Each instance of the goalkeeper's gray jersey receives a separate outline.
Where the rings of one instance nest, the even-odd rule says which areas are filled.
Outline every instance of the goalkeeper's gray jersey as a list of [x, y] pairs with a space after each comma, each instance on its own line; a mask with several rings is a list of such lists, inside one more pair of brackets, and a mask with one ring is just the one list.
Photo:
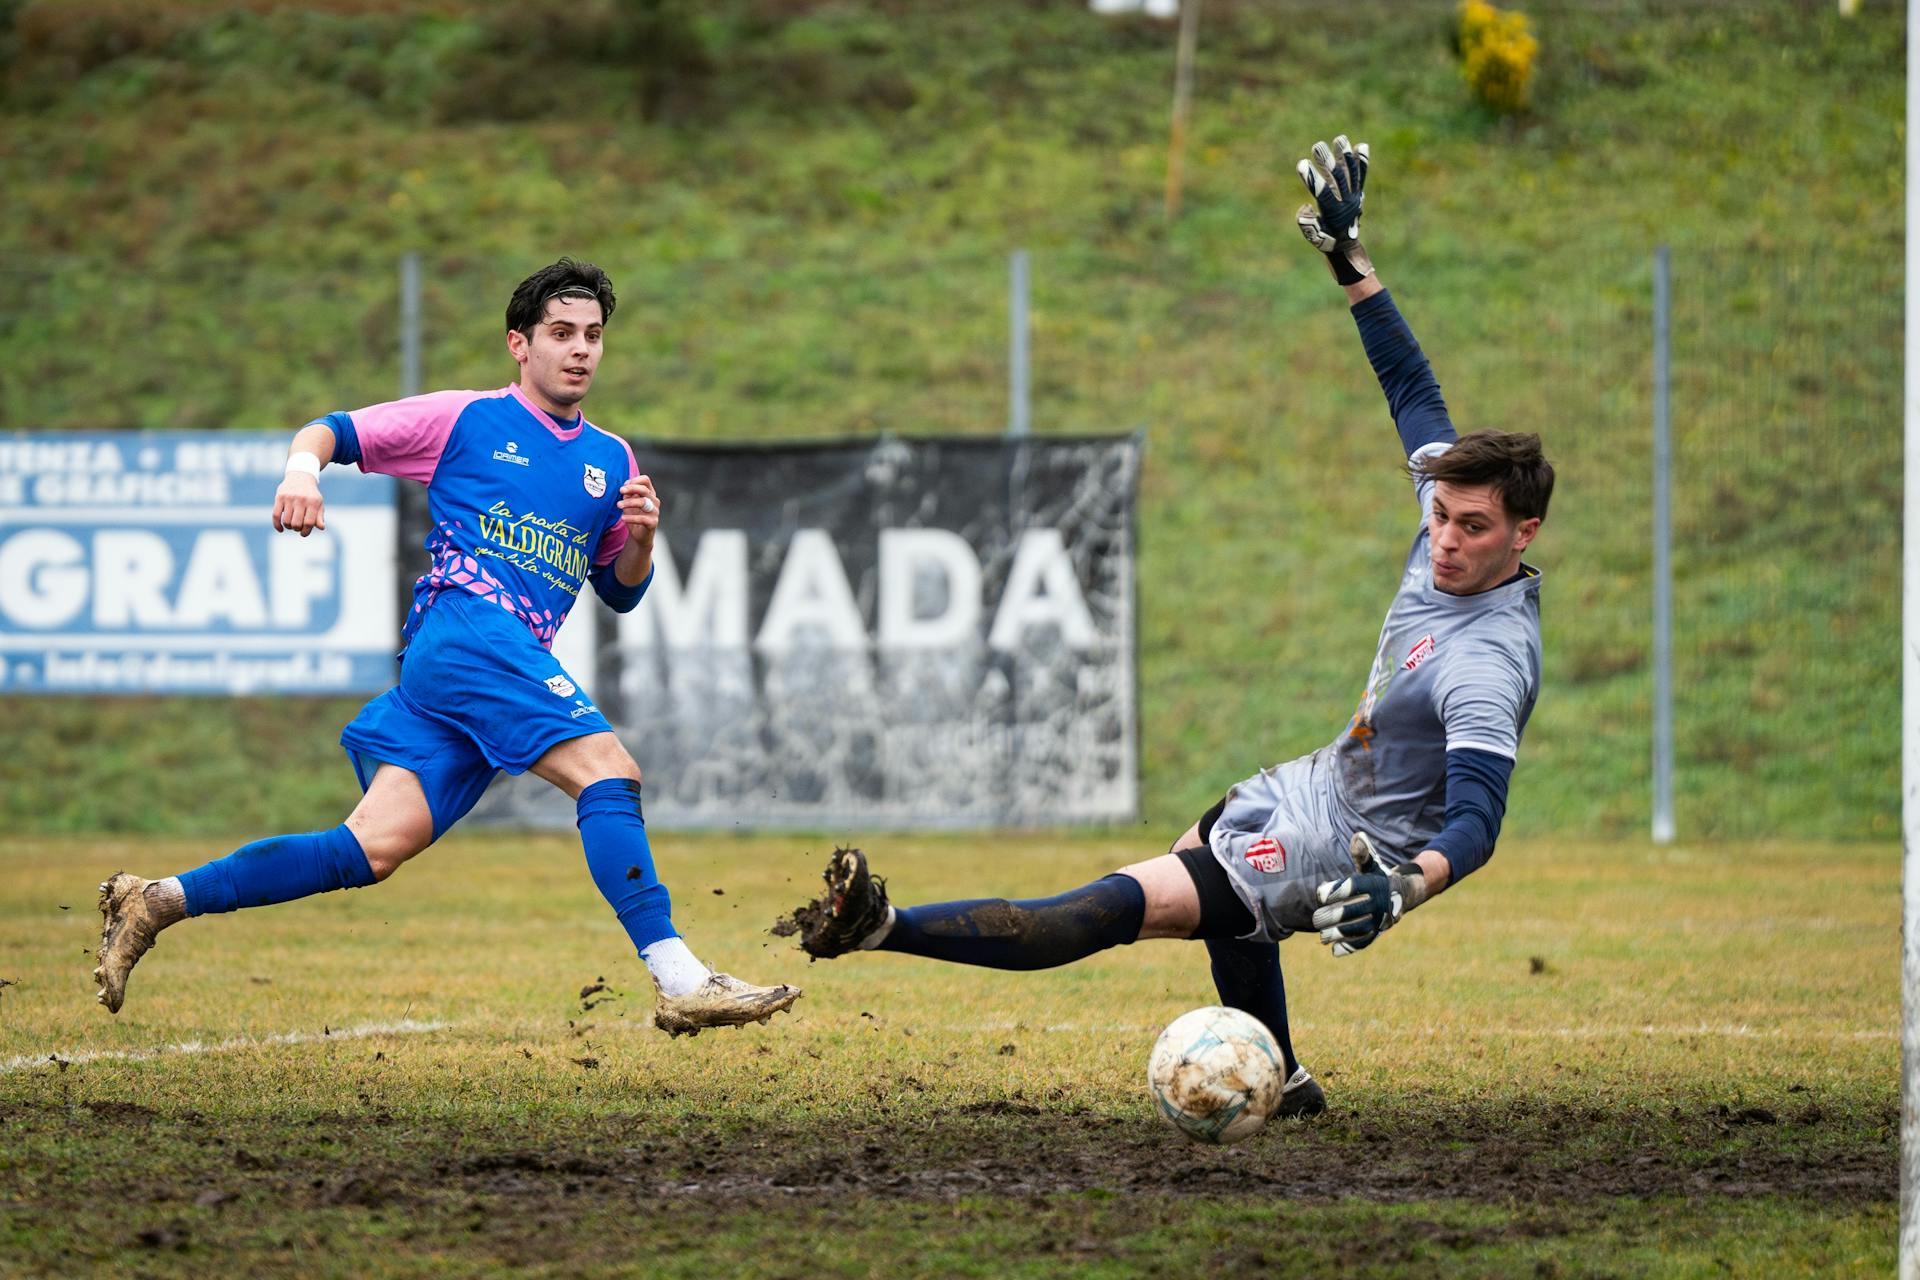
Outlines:
[[[1233, 872], [1260, 880], [1331, 875], [1348, 866], [1347, 844], [1353, 831], [1366, 831], [1384, 862], [1397, 866], [1427, 848], [1444, 824], [1449, 749], [1474, 749], [1514, 758], [1540, 684], [1539, 572], [1523, 565], [1525, 577], [1471, 597], [1448, 595], [1433, 584], [1426, 523], [1434, 482], [1423, 478], [1415, 483], [1422, 521], [1383, 627], [1367, 683], [1348, 727], [1333, 744], [1235, 785], [1211, 834], [1216, 857]], [[1418, 449], [1414, 460], [1445, 450], [1446, 443]]]
[[[1384, 623], [1366, 687], [1346, 731], [1333, 746], [1338, 766], [1329, 772], [1335, 813], [1370, 836], [1385, 860], [1396, 863], [1420, 853], [1442, 828], [1446, 801], [1446, 752], [1470, 748], [1516, 759], [1521, 735], [1536, 702], [1541, 672], [1538, 571], [1523, 566], [1523, 578], [1469, 597], [1442, 593], [1433, 583], [1426, 519], [1432, 502], [1433, 482], [1422, 477], [1415, 484], [1423, 522], [1410, 550], [1401, 583]], [[1414, 460], [1445, 451], [1445, 444], [1419, 449]]]

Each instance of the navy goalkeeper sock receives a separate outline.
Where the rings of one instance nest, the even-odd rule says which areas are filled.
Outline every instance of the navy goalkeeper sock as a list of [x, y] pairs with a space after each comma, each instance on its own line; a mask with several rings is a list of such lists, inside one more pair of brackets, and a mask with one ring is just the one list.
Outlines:
[[1111, 947], [1136, 941], [1145, 913], [1145, 896], [1139, 881], [1116, 872], [1090, 884], [1050, 898], [1025, 900], [982, 899], [897, 908], [894, 926], [877, 948], [959, 963], [1011, 970], [1037, 970], [1067, 964]]
[[625, 777], [600, 780], [582, 789], [577, 800], [577, 822], [591, 875], [597, 888], [612, 907], [637, 950], [643, 952], [654, 943], [678, 936], [670, 917], [670, 895], [655, 872], [643, 816], [640, 781]]
[[1212, 973], [1222, 1004], [1249, 1013], [1261, 1021], [1274, 1036], [1282, 1052], [1289, 1078], [1298, 1068], [1289, 1032], [1284, 984], [1277, 943], [1215, 938], [1205, 942], [1212, 961]]
[[377, 880], [357, 838], [344, 824], [327, 831], [284, 835], [256, 841], [178, 877], [184, 895], [186, 914], [194, 916], [291, 901], [323, 892], [371, 885]]

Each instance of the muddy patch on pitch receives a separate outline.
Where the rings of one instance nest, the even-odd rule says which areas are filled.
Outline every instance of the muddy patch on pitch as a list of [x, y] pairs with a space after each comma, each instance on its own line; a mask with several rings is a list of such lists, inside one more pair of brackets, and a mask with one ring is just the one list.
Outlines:
[[[1721, 1104], [1632, 1111], [1522, 1101], [1466, 1107], [1405, 1100], [1376, 1112], [1342, 1107], [1310, 1120], [1280, 1121], [1236, 1147], [1189, 1144], [1150, 1117], [986, 1099], [907, 1122], [881, 1115], [839, 1123], [741, 1125], [684, 1116], [659, 1122], [637, 1113], [570, 1124], [563, 1134], [508, 1127], [452, 1132], [426, 1118], [395, 1116], [384, 1126], [333, 1124], [312, 1149], [287, 1133], [313, 1133], [312, 1125], [230, 1120], [182, 1127], [167, 1177], [148, 1165], [138, 1179], [95, 1168], [119, 1195], [154, 1206], [193, 1202], [211, 1183], [293, 1208], [392, 1207], [425, 1197], [527, 1204], [571, 1201], [582, 1195], [631, 1199], [687, 1197], [793, 1200], [831, 1195], [934, 1200], [968, 1196], [1032, 1196], [1096, 1191], [1210, 1199], [1283, 1196], [1294, 1202], [1476, 1200], [1554, 1210], [1615, 1197], [1778, 1197], [1858, 1204], [1892, 1203], [1897, 1195], [1898, 1118], [1893, 1108], [1804, 1104], [1770, 1108]], [[116, 1132], [169, 1132], [179, 1119], [130, 1104], [93, 1104], [84, 1109], [89, 1136], [114, 1149]], [[72, 1122], [65, 1106], [16, 1110], [13, 1124], [53, 1132]], [[0, 1174], [0, 1200], [15, 1191]]]
[[579, 1134], [579, 1146], [482, 1154], [434, 1169], [435, 1177], [483, 1190], [628, 1186], [643, 1194], [792, 1198], [832, 1193], [901, 1198], [1044, 1194], [1101, 1191], [1226, 1198], [1257, 1194], [1322, 1203], [1353, 1197], [1388, 1203], [1453, 1197], [1546, 1205], [1624, 1196], [1812, 1197], [1858, 1203], [1892, 1201], [1897, 1191], [1897, 1124], [1857, 1114], [1838, 1124], [1814, 1108], [1764, 1121], [1723, 1106], [1623, 1117], [1588, 1108], [1520, 1105], [1364, 1118], [1352, 1111], [1279, 1123], [1237, 1147], [1194, 1146], [1153, 1122], [994, 1100], [973, 1103], [911, 1127], [880, 1119], [828, 1129], [812, 1126], [756, 1131], [751, 1140], [684, 1120], [670, 1139], [612, 1145], [613, 1134]]

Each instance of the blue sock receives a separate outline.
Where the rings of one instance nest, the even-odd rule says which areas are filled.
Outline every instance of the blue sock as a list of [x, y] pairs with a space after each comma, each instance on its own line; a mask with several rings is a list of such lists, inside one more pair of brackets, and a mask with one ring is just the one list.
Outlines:
[[637, 951], [678, 934], [670, 918], [670, 896], [655, 871], [644, 824], [639, 781], [615, 777], [594, 783], [581, 790], [577, 802], [577, 821], [590, 872], [603, 897], [611, 904]]
[[1280, 964], [1278, 944], [1237, 939], [1208, 939], [1206, 943], [1212, 962], [1212, 973], [1222, 1004], [1252, 1014], [1271, 1030], [1283, 1054], [1289, 1078], [1299, 1065], [1290, 1040], [1283, 975]]
[[960, 963], [1010, 970], [1036, 970], [1067, 964], [1114, 946], [1132, 943], [1138, 938], [1145, 911], [1144, 890], [1132, 877], [1117, 873], [1051, 898], [1014, 901], [998, 899], [960, 901], [896, 909], [895, 925], [878, 948]]
[[277, 836], [250, 843], [232, 853], [179, 876], [189, 917], [294, 900], [323, 892], [371, 885], [377, 880], [357, 838], [344, 824], [327, 831]]

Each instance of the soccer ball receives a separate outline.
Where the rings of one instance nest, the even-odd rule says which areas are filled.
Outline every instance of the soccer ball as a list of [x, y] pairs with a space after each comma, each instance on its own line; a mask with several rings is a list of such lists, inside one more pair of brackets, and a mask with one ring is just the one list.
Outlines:
[[1218, 1005], [1193, 1010], [1175, 1019], [1158, 1037], [1148, 1061], [1148, 1086], [1158, 1111], [1170, 1124], [1194, 1141], [1221, 1144], [1241, 1141], [1261, 1129], [1281, 1102], [1285, 1078], [1282, 1054], [1267, 1028], [1250, 1014]]

